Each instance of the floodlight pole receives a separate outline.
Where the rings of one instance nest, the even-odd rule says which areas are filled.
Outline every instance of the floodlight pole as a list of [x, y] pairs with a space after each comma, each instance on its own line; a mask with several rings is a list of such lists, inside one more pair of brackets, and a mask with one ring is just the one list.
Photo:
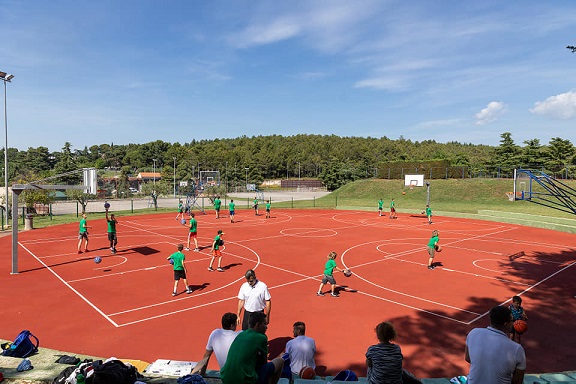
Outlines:
[[246, 189], [248, 192], [248, 173], [249, 167], [245, 167], [246, 179]]
[[4, 165], [5, 187], [5, 200], [6, 210], [5, 208], [6, 216], [6, 225], [9, 225], [9, 179], [8, 156], [8, 140], [7, 105], [7, 82], [11, 82], [15, 75], [10, 74], [0, 71], [0, 79], [2, 79], [4, 83], [4, 113], [5, 137], [4, 160]]
[[156, 167], [156, 159], [153, 159], [153, 181], [154, 191], [155, 189], [155, 181], [156, 177], [155, 179]]
[[176, 198], [176, 179], [175, 181], [176, 175], [176, 157], [173, 157], [174, 162], [173, 175], [173, 197]]

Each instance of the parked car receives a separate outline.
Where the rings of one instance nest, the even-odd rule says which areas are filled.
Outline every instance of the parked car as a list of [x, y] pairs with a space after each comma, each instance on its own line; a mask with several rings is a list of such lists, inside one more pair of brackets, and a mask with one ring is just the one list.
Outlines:
[[132, 193], [136, 193], [140, 192], [135, 188], [133, 187], [129, 187], [130, 192]]

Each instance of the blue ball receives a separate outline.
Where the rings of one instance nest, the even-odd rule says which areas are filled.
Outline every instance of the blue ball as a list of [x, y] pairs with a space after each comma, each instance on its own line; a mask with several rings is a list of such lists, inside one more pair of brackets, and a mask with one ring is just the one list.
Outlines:
[[101, 263], [102, 259], [102, 258], [98, 256], [99, 257], [96, 257], [94, 258], [94, 262], [97, 264]]
[[105, 209], [109, 209], [110, 208], [110, 204], [106, 202], [104, 205], [104, 207]]
[[174, 260], [172, 258], [171, 260], [170, 258], [169, 263], [173, 265], [174, 264]]

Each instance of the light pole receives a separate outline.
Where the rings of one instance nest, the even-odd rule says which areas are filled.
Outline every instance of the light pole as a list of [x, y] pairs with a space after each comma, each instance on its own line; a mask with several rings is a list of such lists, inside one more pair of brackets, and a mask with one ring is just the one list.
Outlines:
[[0, 79], [2, 79], [4, 83], [4, 110], [5, 136], [4, 159], [5, 188], [6, 220], [6, 225], [10, 224], [9, 223], [9, 194], [8, 177], [9, 173], [8, 166], [8, 135], [7, 112], [7, 87], [6, 83], [11, 81], [14, 77], [14, 75], [10, 74], [0, 71]]
[[155, 190], [155, 182], [156, 176], [155, 178], [156, 170], [156, 159], [152, 159], [153, 161], [153, 182], [154, 192]]
[[176, 157], [173, 157], [174, 164], [173, 173], [173, 197], [176, 198], [176, 179], [175, 181], [176, 175]]
[[246, 179], [246, 189], [248, 192], [248, 173], [249, 167], [245, 167]]
[[300, 166], [300, 162], [298, 162], [298, 179], [299, 181], [301, 177], [300, 176], [300, 172], [301, 168]]

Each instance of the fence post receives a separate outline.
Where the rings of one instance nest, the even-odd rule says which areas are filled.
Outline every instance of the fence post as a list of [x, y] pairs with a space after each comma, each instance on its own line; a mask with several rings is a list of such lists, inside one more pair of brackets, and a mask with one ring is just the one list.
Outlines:
[[50, 203], [49, 206], [49, 214], [50, 220], [53, 220], [52, 204], [53, 203]]
[[135, 200], [131, 199], [131, 213], [134, 213], [134, 201]]
[[4, 212], [5, 211], [1, 210], [1, 217], [2, 231], [4, 231]]
[[335, 207], [339, 206], [338, 205], [338, 196], [335, 196]]
[[315, 208], [316, 207], [315, 204], [315, 195], [313, 198], [313, 207]]
[[22, 225], [25, 225], [25, 218], [26, 214], [25, 211], [25, 207], [22, 207]]
[[294, 208], [294, 197], [291, 197], [291, 208]]
[[76, 214], [78, 219], [79, 215], [79, 207], [78, 203], [79, 204], [77, 200], [76, 202]]

